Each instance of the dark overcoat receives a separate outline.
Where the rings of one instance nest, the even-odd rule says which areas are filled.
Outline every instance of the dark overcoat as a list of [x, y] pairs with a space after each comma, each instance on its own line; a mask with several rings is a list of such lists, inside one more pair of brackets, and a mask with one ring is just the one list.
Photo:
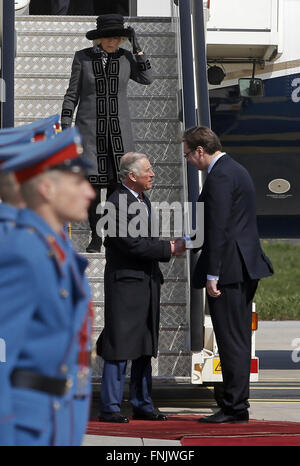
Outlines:
[[126, 153], [135, 150], [127, 94], [127, 87], [130, 79], [145, 85], [152, 84], [152, 72], [150, 63], [145, 54], [141, 55], [133, 55], [130, 51], [120, 48], [115, 52], [108, 55], [108, 61], [105, 67], [100, 53], [96, 53], [94, 48], [86, 48], [75, 53], [69, 85], [63, 100], [61, 122], [63, 126], [71, 126], [74, 112], [78, 104], [75, 124], [79, 130], [83, 139], [84, 154], [96, 167], [90, 171], [89, 182], [102, 186], [107, 186], [111, 180], [118, 178], [120, 158]]
[[[104, 360], [132, 360], [144, 355], [157, 356], [160, 309], [160, 287], [163, 282], [163, 277], [159, 267], [158, 261], [167, 262], [171, 257], [170, 241], [161, 241], [157, 238], [151, 237], [149, 231], [149, 236], [142, 236], [134, 237], [125, 235], [116, 237], [107, 236], [104, 243], [106, 250], [106, 264], [104, 277], [105, 297], [105, 325], [97, 343], [97, 352]], [[135, 217], [135, 213], [128, 213], [128, 209], [137, 199], [128, 189], [121, 185], [108, 199], [116, 208], [117, 232], [121, 222], [120, 217], [125, 213], [120, 211], [120, 199], [123, 199], [121, 208], [127, 207], [126, 220], [128, 226]], [[150, 200], [145, 196], [146, 205], [151, 209]], [[151, 218], [146, 214], [148, 222]]]

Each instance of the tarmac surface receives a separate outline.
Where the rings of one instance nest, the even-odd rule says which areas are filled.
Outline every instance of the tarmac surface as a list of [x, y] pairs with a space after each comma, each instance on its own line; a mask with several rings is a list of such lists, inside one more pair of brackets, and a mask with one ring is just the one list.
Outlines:
[[[259, 358], [260, 369], [259, 374], [259, 382], [251, 383], [250, 390], [250, 419], [277, 421], [287, 421], [300, 422], [300, 321], [261, 321], [256, 334], [256, 354]], [[219, 409], [215, 403], [212, 387], [197, 386], [184, 383], [170, 383], [164, 384], [153, 382], [153, 400], [156, 407], [165, 414], [185, 414], [208, 415], [213, 413]], [[83, 442], [82, 446], [105, 446], [120, 447], [127, 446], [146, 447], [151, 446], [174, 447], [181, 446], [180, 441], [174, 440], [125, 437], [86, 435]], [[122, 414], [130, 416], [131, 412], [129, 404], [125, 401], [122, 407]], [[96, 410], [98, 401], [96, 395], [92, 409]]]

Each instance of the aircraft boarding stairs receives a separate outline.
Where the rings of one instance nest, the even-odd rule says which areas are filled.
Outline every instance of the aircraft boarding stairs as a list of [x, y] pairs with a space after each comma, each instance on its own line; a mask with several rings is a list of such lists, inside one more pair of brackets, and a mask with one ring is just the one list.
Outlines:
[[[181, 125], [178, 119], [177, 96], [179, 85], [177, 66], [177, 46], [171, 18], [128, 18], [129, 23], [135, 28], [140, 42], [150, 59], [155, 75], [155, 81], [149, 86], [143, 86], [131, 81], [129, 87], [129, 100], [137, 150], [148, 154], [155, 171], [155, 186], [150, 194], [151, 201], [164, 202], [185, 201], [181, 146], [178, 142], [178, 136], [181, 132]], [[85, 33], [94, 27], [95, 17], [18, 16], [16, 20], [17, 42], [17, 54], [15, 64], [15, 126], [23, 124], [60, 112], [64, 94], [68, 86], [74, 51], [90, 46], [90, 42], [85, 38]], [[162, 286], [161, 305], [161, 322], [159, 356], [153, 363], [153, 376], [158, 379], [183, 380], [191, 376], [191, 359], [186, 343], [188, 332], [187, 304], [189, 299], [186, 258], [173, 258], [169, 264], [161, 264], [166, 283]], [[85, 249], [89, 241], [89, 223], [73, 223], [71, 232], [73, 241], [77, 250], [89, 259], [88, 276], [92, 287], [95, 313], [94, 326], [94, 342], [104, 325], [104, 315], [103, 276], [105, 261], [103, 247], [100, 254], [86, 254]], [[93, 382], [100, 381], [102, 361], [93, 352]]]

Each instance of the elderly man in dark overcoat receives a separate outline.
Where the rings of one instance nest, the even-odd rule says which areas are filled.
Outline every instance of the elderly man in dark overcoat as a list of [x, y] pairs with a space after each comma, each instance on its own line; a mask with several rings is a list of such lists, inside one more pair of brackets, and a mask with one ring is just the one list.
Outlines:
[[[144, 154], [128, 153], [121, 159], [120, 170], [122, 184], [108, 199], [112, 213], [116, 219], [116, 235], [107, 235], [104, 244], [106, 251], [106, 263], [104, 279], [105, 293], [105, 326], [97, 342], [97, 353], [105, 360], [102, 379], [100, 420], [110, 422], [129, 422], [128, 418], [120, 415], [120, 408], [123, 396], [127, 360], [132, 360], [130, 387], [130, 400], [133, 410], [133, 419], [165, 420], [166, 416], [154, 410], [151, 395], [151, 357], [157, 357], [160, 307], [160, 287], [163, 282], [163, 277], [158, 262], [168, 262], [172, 255], [182, 254], [186, 248], [183, 240], [167, 241], [151, 236], [151, 205], [149, 199], [142, 193], [151, 188], [154, 175], [150, 162]], [[133, 226], [137, 215], [140, 216], [141, 230], [135, 234], [129, 225]]]

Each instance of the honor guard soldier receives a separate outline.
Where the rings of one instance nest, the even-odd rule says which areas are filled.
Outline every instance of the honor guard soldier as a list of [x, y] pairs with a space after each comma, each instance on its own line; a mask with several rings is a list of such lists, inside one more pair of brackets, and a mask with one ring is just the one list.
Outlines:
[[11, 127], [5, 128], [0, 130], [0, 137], [4, 135], [10, 135], [20, 133], [27, 133], [32, 132], [32, 141], [38, 141], [50, 137], [54, 135], [58, 132], [62, 130], [59, 122], [60, 116], [56, 114], [33, 122], [25, 125], [21, 125], [16, 127]]
[[0, 241], [6, 233], [14, 226], [19, 208], [26, 207], [20, 193], [19, 185], [12, 173], [3, 173], [1, 169], [1, 165], [12, 157], [18, 155], [29, 148], [31, 141], [37, 141], [48, 137], [52, 137], [59, 129], [59, 115], [57, 114], [34, 122], [29, 124], [16, 127], [5, 128], [0, 130], [0, 220]]
[[34, 132], [31, 128], [15, 130], [15, 128], [10, 128], [6, 130], [0, 130], [0, 243], [7, 232], [8, 232], [14, 227], [19, 207], [25, 207], [21, 197], [19, 186], [13, 174], [9, 173], [3, 173], [2, 168], [3, 163], [10, 159], [13, 156], [19, 154], [22, 147], [29, 147], [34, 136]]
[[4, 172], [13, 172], [21, 186], [21, 192], [27, 207], [19, 211], [15, 227], [0, 248], [0, 337], [5, 343], [5, 362], [0, 361], [0, 382], [1, 388], [0, 411], [0, 445], [46, 446], [51, 445], [80, 445], [84, 434], [89, 412], [90, 385], [89, 380], [89, 348], [91, 321], [90, 289], [84, 272], [88, 262], [76, 253], [63, 231], [64, 222], [86, 220], [88, 208], [95, 192], [86, 179], [87, 162], [81, 156], [82, 151], [78, 129], [72, 128], [44, 141], [31, 144], [28, 150], [1, 165]]
[[0, 149], [6, 148], [6, 147], [19, 144], [24, 144], [29, 143], [33, 141], [34, 133], [33, 131], [29, 130], [24, 130], [22, 131], [16, 131], [5, 133], [7, 132], [3, 133], [0, 132]]

